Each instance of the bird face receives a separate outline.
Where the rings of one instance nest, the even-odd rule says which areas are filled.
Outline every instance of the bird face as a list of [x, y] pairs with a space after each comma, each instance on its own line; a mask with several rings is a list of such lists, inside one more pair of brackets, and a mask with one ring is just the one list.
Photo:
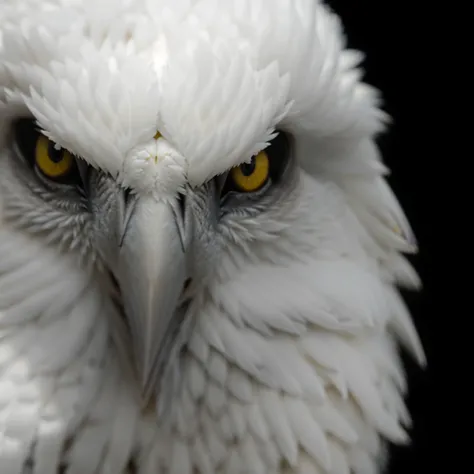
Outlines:
[[282, 265], [294, 254], [304, 250], [304, 234], [300, 235], [296, 253], [289, 250], [284, 255], [276, 242], [280, 227], [292, 225], [292, 220], [284, 216], [293, 213], [295, 222], [301, 219], [298, 206], [305, 207], [301, 189], [301, 178], [294, 159], [291, 135], [279, 131], [266, 148], [245, 162], [199, 186], [186, 185], [178, 190], [157, 195], [141, 192], [125, 187], [108, 173], [92, 167], [85, 161], [59, 146], [45, 135], [32, 117], [20, 117], [9, 122], [6, 140], [7, 153], [1, 163], [1, 179], [4, 218], [12, 225], [39, 238], [63, 251], [75, 254], [79, 266], [94, 266], [114, 283], [119, 293], [118, 303], [124, 317], [135, 363], [145, 399], [162, 391], [161, 386], [169, 386], [170, 367], [179, 367], [179, 355], [185, 348], [193, 328], [192, 312], [187, 310], [194, 299], [204, 298], [210, 286], [230, 280], [241, 266], [265, 261], [265, 255], [259, 255], [259, 247], [266, 248], [267, 260]]

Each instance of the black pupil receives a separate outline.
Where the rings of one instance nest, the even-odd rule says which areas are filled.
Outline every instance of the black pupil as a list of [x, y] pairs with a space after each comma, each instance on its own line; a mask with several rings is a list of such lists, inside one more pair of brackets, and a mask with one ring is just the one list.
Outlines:
[[255, 170], [256, 165], [255, 158], [252, 158], [251, 162], [249, 163], [244, 163], [241, 165], [240, 166], [241, 171], [244, 176], [250, 176]]
[[61, 148], [57, 149], [54, 143], [50, 142], [48, 145], [48, 157], [55, 163], [59, 163], [63, 158], [63, 151]]

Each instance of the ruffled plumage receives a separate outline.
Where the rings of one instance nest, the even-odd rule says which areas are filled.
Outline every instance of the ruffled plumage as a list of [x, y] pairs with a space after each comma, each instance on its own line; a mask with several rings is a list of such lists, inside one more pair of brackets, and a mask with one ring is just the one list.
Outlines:
[[[262, 217], [272, 224], [263, 231], [257, 218], [228, 227], [227, 253], [205, 291], [188, 309], [199, 316], [185, 358], [184, 388], [166, 425], [157, 425], [152, 411], [141, 413], [133, 380], [123, 371], [110, 338], [110, 323], [116, 311], [93, 264], [66, 252], [69, 241], [55, 247], [11, 227], [0, 215], [0, 473], [20, 474], [31, 456], [33, 474], [51, 474], [61, 462], [67, 474], [128, 473], [130, 459], [140, 474], [244, 473], [267, 474], [377, 474], [385, 459], [385, 442], [406, 443], [410, 417], [403, 400], [407, 386], [397, 347], [401, 341], [422, 365], [425, 361], [423, 348], [396, 285], [419, 288], [418, 276], [402, 254], [416, 251], [416, 241], [402, 210], [385, 180], [386, 171], [374, 141], [387, 122], [377, 92], [361, 82], [361, 54], [346, 49], [339, 19], [316, 0], [191, 0], [175, 1], [3, 0], [0, 10], [0, 122], [20, 110], [30, 110], [51, 139], [138, 190], [163, 192], [186, 182], [197, 185], [254, 155], [268, 143], [277, 127], [290, 131], [295, 139], [295, 155], [302, 168], [299, 207], [288, 207], [287, 220], [278, 220], [270, 213]], [[153, 160], [155, 131], [162, 133], [162, 145]], [[254, 239], [231, 239], [243, 229]], [[4, 133], [0, 126], [0, 161]], [[61, 238], [55, 234], [50, 243], [57, 244]]]

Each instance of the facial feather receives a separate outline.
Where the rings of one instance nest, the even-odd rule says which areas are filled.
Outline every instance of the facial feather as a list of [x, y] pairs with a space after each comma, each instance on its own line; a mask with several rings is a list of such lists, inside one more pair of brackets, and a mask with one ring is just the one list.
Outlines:
[[[400, 206], [384, 179], [385, 169], [374, 141], [387, 119], [379, 107], [378, 94], [360, 81], [361, 54], [346, 50], [339, 19], [318, 1], [236, 1], [191, 0], [180, 2], [137, 0], [100, 3], [84, 0], [31, 1], [21, 4], [9, 0], [0, 7], [0, 406], [0, 472], [7, 474], [49, 474], [58, 472], [168, 474], [248, 472], [266, 474], [378, 474], [387, 460], [386, 442], [408, 443], [409, 414], [403, 400], [407, 387], [398, 347], [401, 341], [423, 365], [425, 361], [422, 345], [396, 285], [417, 286], [419, 280], [402, 253], [416, 251], [416, 241]], [[175, 234], [173, 256], [185, 255], [186, 280], [182, 295], [186, 333], [170, 334], [165, 368], [153, 371], [162, 382], [155, 405], [141, 406], [139, 378], [124, 363], [132, 351], [122, 299], [140, 294], [158, 294], [172, 278], [171, 268], [160, 269], [156, 248], [141, 249], [138, 243], [163, 242], [162, 229]], [[58, 184], [42, 175], [34, 158], [15, 148], [15, 118], [27, 116], [37, 121], [45, 136], [74, 154], [84, 170], [73, 187]], [[264, 148], [271, 159], [286, 163], [260, 191], [244, 194], [235, 187], [225, 199], [221, 195], [235, 167], [247, 162], [240, 174], [255, 172], [253, 157]], [[139, 277], [114, 289], [110, 278], [125, 247], [132, 249]], [[146, 215], [161, 216], [159, 205], [176, 220], [145, 226]], [[292, 152], [281, 155], [276, 130], [290, 137]], [[160, 277], [134, 287], [146, 275], [140, 262]], [[143, 233], [129, 240], [128, 226]]]

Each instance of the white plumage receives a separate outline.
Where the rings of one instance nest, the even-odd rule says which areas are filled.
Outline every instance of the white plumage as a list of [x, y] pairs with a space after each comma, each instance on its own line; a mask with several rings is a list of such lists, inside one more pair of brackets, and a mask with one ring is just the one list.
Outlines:
[[[0, 374], [0, 474], [55, 474], [62, 465], [66, 474], [379, 474], [386, 460], [385, 442], [406, 443], [410, 417], [403, 400], [407, 384], [397, 348], [400, 342], [424, 365], [424, 351], [396, 285], [419, 288], [418, 277], [402, 254], [416, 251], [415, 240], [400, 206], [384, 179], [386, 171], [374, 141], [386, 121], [377, 92], [360, 81], [361, 54], [346, 49], [339, 19], [317, 0], [3, 0], [0, 6]], [[198, 186], [248, 160], [267, 146], [279, 128], [291, 134], [300, 178], [290, 196], [260, 215], [243, 215], [222, 224], [219, 259], [206, 274], [188, 306], [188, 318], [194, 321], [179, 377], [183, 385], [172, 400], [169, 416], [158, 416], [153, 408], [142, 410], [138, 383], [123, 364], [111, 336], [119, 317], [99, 258], [90, 242], [61, 231], [62, 213], [51, 205], [40, 209], [35, 198], [12, 178], [9, 124], [15, 117], [32, 114], [47, 137], [137, 193], [163, 199], [189, 185]], [[152, 139], [158, 129], [162, 138]]]

